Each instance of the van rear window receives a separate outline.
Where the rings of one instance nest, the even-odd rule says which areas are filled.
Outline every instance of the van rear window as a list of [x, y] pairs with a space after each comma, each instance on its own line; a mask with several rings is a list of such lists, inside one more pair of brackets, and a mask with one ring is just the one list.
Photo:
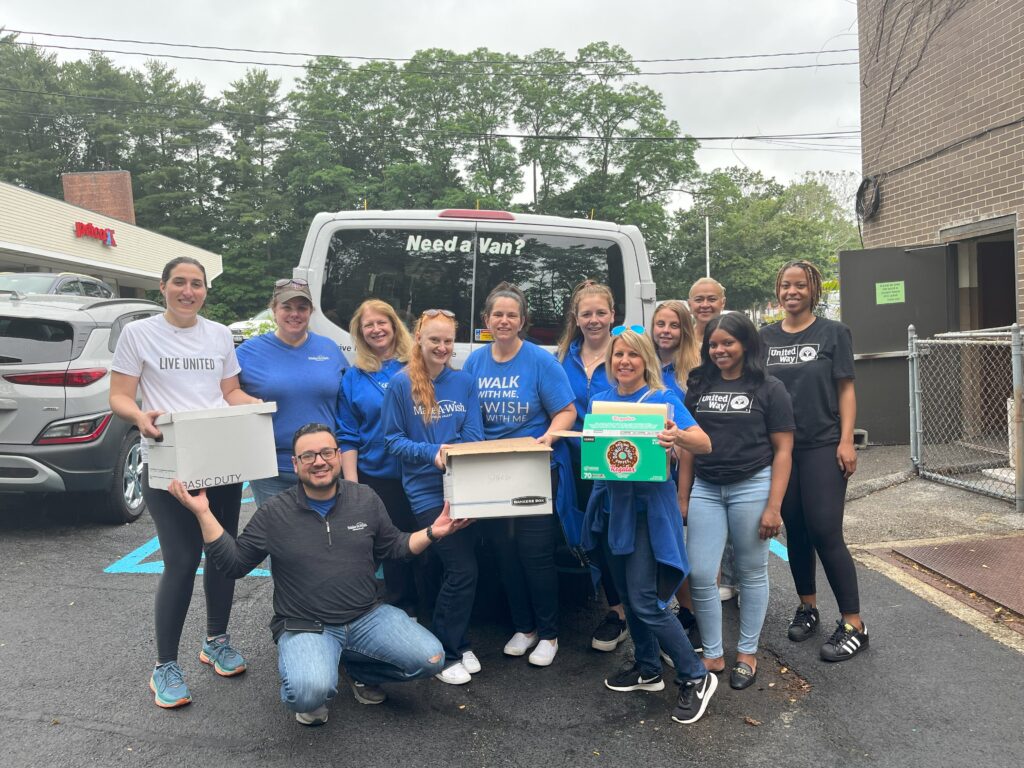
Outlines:
[[71, 356], [73, 337], [73, 329], [69, 324], [60, 322], [31, 318], [0, 316], [0, 364], [22, 363], [26, 364], [67, 362]]
[[379, 298], [391, 304], [410, 327], [425, 309], [442, 308], [455, 312], [459, 322], [457, 342], [480, 341], [481, 316], [484, 300], [492, 288], [503, 280], [518, 285], [528, 297], [533, 322], [527, 337], [539, 344], [554, 345], [562, 331], [564, 315], [573, 288], [585, 277], [610, 285], [614, 296], [617, 322], [625, 315], [625, 291], [621, 250], [614, 240], [533, 233], [395, 229], [340, 229], [333, 235], [326, 261], [320, 308], [325, 317], [346, 331], [354, 309], [366, 298]]

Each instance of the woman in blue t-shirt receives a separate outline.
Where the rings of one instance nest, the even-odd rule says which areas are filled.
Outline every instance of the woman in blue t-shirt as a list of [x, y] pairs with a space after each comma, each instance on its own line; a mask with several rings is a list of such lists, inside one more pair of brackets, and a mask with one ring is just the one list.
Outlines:
[[[608, 286], [586, 278], [576, 286], [570, 298], [564, 330], [557, 347], [557, 356], [567, 375], [574, 394], [577, 416], [573, 429], [577, 431], [581, 430], [589, 401], [593, 394], [604, 390], [609, 386], [605, 363], [611, 340], [609, 332], [615, 318], [614, 297]], [[603, 652], [613, 652], [628, 634], [623, 606], [600, 548], [596, 552], [593, 562], [599, 575], [599, 581], [604, 590], [609, 610], [605, 617], [592, 634], [590, 647]], [[574, 471], [577, 501], [580, 508], [585, 508], [592, 492], [593, 481], [581, 479], [579, 439], [573, 438], [567, 440]]]
[[279, 473], [273, 477], [250, 481], [255, 502], [258, 506], [277, 494], [294, 486], [299, 480], [292, 467], [292, 438], [297, 428], [312, 422], [335, 424], [339, 405], [341, 377], [348, 363], [333, 340], [309, 331], [308, 326], [314, 308], [308, 284], [305, 280], [284, 278], [276, 281], [270, 305], [276, 326], [275, 330], [247, 340], [236, 351], [241, 370], [240, 381], [246, 391], [266, 402], [276, 402], [278, 410], [272, 415]]
[[656, 308], [651, 327], [650, 334], [658, 355], [664, 385], [675, 392], [679, 398], [683, 399], [686, 381], [690, 370], [700, 365], [700, 342], [696, 339], [692, 316], [684, 302], [677, 300], [670, 300], [660, 303]]
[[402, 480], [419, 528], [426, 527], [443, 567], [443, 579], [434, 609], [432, 630], [445, 647], [445, 669], [436, 675], [440, 681], [451, 684], [465, 684], [482, 668], [471, 648], [467, 634], [478, 577], [474, 529], [467, 528], [437, 540], [431, 536], [429, 525], [439, 516], [444, 504], [443, 476], [446, 449], [450, 444], [483, 440], [481, 415], [475, 382], [469, 374], [452, 369], [449, 365], [455, 342], [456, 322], [454, 313], [441, 309], [427, 309], [417, 320], [414, 330], [414, 343], [408, 365], [391, 379], [382, 413], [387, 449], [401, 462]]
[[[587, 550], [604, 545], [609, 568], [623, 602], [636, 657], [632, 666], [606, 679], [605, 686], [614, 691], [663, 690], [659, 649], [672, 660], [680, 690], [672, 720], [689, 724], [701, 718], [717, 686], [717, 679], [705, 669], [677, 618], [667, 609], [668, 602], [689, 571], [675, 484], [670, 478], [660, 482], [597, 481], [584, 519], [583, 540]], [[613, 340], [605, 363], [615, 386], [594, 396], [590, 402], [664, 403], [670, 406], [671, 414], [657, 440], [665, 450], [679, 449], [702, 454], [711, 451], [711, 442], [673, 392], [664, 388], [654, 347], [640, 326], [618, 327], [611, 332]]]
[[[387, 451], [381, 415], [384, 399], [392, 379], [408, 360], [412, 343], [411, 336], [391, 305], [379, 299], [368, 299], [357, 308], [350, 322], [349, 330], [354, 349], [354, 364], [346, 370], [341, 382], [342, 392], [338, 417], [338, 440], [344, 479], [369, 485], [382, 500], [393, 524], [404, 532], [419, 531], [402, 484], [400, 462]], [[387, 559], [382, 564], [387, 601], [411, 614], [421, 607], [426, 610], [429, 598], [424, 580], [420, 576], [427, 561], [420, 557], [410, 561]]]
[[[485, 439], [529, 437], [552, 447], [552, 497], [569, 545], [579, 545], [580, 516], [576, 506], [572, 468], [567, 448], [552, 432], [571, 429], [577, 417], [572, 391], [566, 374], [553, 355], [522, 338], [529, 319], [526, 297], [518, 288], [503, 281], [486, 297], [482, 318], [493, 339], [491, 344], [474, 350], [462, 368], [476, 380], [482, 410]], [[503, 648], [507, 656], [523, 656], [533, 647], [527, 661], [536, 666], [550, 666], [558, 649], [558, 579], [554, 552], [560, 536], [553, 514], [485, 521], [485, 532], [495, 543], [501, 577], [509, 603], [515, 633]]]
[[733, 689], [747, 689], [756, 679], [758, 642], [768, 603], [768, 560], [770, 539], [782, 528], [781, 505], [790, 474], [794, 424], [789, 395], [779, 380], [765, 376], [757, 331], [752, 322], [742, 313], [732, 313], [709, 321], [701, 350], [701, 365], [689, 374], [685, 404], [714, 444], [714, 452], [703, 456], [683, 455], [680, 462], [679, 507], [687, 523], [687, 551], [691, 561], [690, 588], [704, 645], [704, 665], [715, 674], [725, 669], [722, 635], [722, 610], [716, 582], [727, 537], [732, 540], [736, 575], [743, 599], [740, 605], [740, 629], [736, 662], [729, 677]]

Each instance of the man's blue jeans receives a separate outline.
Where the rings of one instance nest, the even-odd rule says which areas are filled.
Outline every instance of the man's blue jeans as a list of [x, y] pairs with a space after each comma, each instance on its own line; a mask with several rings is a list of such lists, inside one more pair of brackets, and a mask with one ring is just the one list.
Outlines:
[[279, 471], [278, 475], [272, 477], [253, 480], [249, 483], [256, 506], [261, 506], [272, 497], [295, 486], [298, 482], [298, 477], [296, 473]]
[[281, 698], [286, 707], [295, 712], [310, 712], [326, 704], [337, 694], [340, 662], [344, 662], [347, 672], [352, 679], [368, 685], [375, 685], [384, 682], [401, 682], [431, 676], [441, 671], [444, 665], [444, 650], [436, 637], [401, 610], [387, 604], [382, 604], [353, 622], [343, 625], [325, 625], [323, 633], [285, 632], [278, 639], [279, 669], [281, 680]]
[[704, 658], [719, 659], [724, 655], [722, 636], [722, 610], [716, 580], [727, 536], [733, 541], [736, 585], [741, 595], [738, 652], [756, 654], [768, 603], [768, 561], [770, 540], [759, 538], [760, 520], [768, 500], [772, 468], [766, 467], [748, 479], [728, 485], [718, 485], [695, 478], [690, 498], [687, 525], [687, 554], [691, 565], [690, 590], [704, 646]]

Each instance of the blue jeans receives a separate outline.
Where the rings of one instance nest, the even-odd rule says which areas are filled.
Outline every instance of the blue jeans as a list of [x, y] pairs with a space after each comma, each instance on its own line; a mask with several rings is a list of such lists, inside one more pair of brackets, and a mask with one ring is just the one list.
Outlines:
[[323, 633], [299, 632], [284, 632], [278, 640], [279, 670], [281, 681], [281, 700], [287, 708], [295, 712], [309, 712], [325, 705], [337, 694], [340, 662], [344, 662], [348, 674], [354, 680], [370, 685], [386, 682], [402, 682], [435, 675], [443, 668], [443, 649], [437, 638], [402, 611], [387, 604], [383, 604], [356, 620], [344, 625], [325, 625]]
[[[476, 532], [470, 527], [444, 537], [430, 546], [441, 562], [443, 569], [442, 583], [436, 601], [433, 616], [432, 630], [444, 647], [447, 666], [461, 661], [463, 653], [471, 648], [467, 634], [474, 602], [478, 576], [478, 566], [476, 554]], [[418, 527], [425, 527], [438, 518], [442, 507], [415, 515]]]
[[298, 476], [293, 472], [279, 471], [277, 476], [254, 480], [249, 483], [257, 507], [261, 506], [272, 497], [295, 486], [298, 482]]
[[718, 485], [695, 478], [690, 498], [687, 526], [687, 554], [691, 564], [690, 587], [695, 612], [704, 645], [704, 658], [717, 659], [724, 655], [722, 635], [722, 609], [716, 581], [727, 537], [733, 542], [736, 585], [741, 593], [739, 653], [756, 654], [768, 603], [768, 560], [770, 540], [759, 538], [760, 520], [768, 499], [772, 468], [766, 467], [750, 478], [729, 485]]
[[708, 672], [695, 652], [680, 622], [667, 608], [660, 607], [657, 595], [657, 565], [651, 545], [646, 512], [638, 512], [633, 552], [625, 556], [608, 553], [609, 565], [617, 589], [623, 600], [627, 623], [633, 640], [636, 662], [642, 674], [646, 677], [661, 673], [662, 669], [658, 646], [674, 661], [678, 682], [703, 679]]

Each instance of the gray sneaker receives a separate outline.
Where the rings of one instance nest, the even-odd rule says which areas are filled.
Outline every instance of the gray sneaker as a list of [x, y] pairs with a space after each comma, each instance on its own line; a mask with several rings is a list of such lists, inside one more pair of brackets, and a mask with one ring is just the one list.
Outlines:
[[303, 713], [299, 712], [294, 714], [296, 721], [307, 726], [318, 726], [327, 722], [328, 718], [328, 707], [324, 705], [312, 711]]
[[386, 694], [380, 686], [371, 685], [367, 685], [356, 680], [350, 679], [350, 686], [354, 696], [357, 701], [363, 704], [370, 705], [375, 705], [383, 703], [387, 698]]

